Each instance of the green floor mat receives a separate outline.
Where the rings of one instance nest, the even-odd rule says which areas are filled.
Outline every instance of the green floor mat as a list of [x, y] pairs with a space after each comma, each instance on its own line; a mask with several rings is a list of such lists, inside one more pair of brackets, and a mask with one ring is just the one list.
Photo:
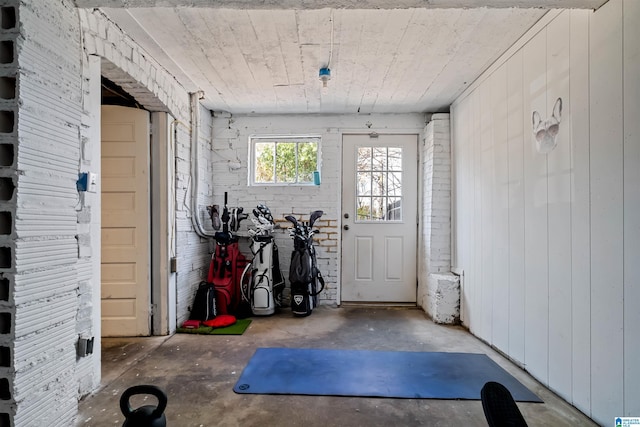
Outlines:
[[250, 319], [238, 319], [235, 324], [228, 326], [229, 327], [214, 328], [203, 326], [194, 329], [192, 328], [177, 328], [176, 332], [179, 333], [200, 334], [213, 335], [242, 335], [248, 327], [252, 320]]

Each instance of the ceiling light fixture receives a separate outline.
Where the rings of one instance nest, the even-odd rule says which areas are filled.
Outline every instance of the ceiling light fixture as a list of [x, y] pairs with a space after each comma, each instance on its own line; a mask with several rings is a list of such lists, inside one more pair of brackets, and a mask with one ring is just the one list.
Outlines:
[[327, 88], [327, 83], [331, 78], [331, 71], [328, 67], [324, 67], [319, 70], [319, 78], [322, 82], [323, 86], [323, 88]]
[[333, 50], [334, 27], [333, 20], [333, 11], [331, 8], [330, 13], [331, 30], [330, 37], [330, 46], [329, 59], [326, 66], [319, 69], [319, 78], [322, 82], [322, 87], [323, 91], [326, 91], [328, 82], [331, 78], [331, 70], [330, 68]]

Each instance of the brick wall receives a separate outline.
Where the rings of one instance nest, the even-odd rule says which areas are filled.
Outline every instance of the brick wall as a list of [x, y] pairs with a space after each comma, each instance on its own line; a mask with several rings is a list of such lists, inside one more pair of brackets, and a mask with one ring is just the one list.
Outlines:
[[[96, 193], [78, 193], [77, 221], [78, 260], [77, 264], [78, 278], [78, 293], [76, 321], [76, 335], [85, 339], [94, 338], [94, 351], [93, 356], [78, 358], [75, 373], [78, 384], [78, 393], [83, 396], [98, 386], [100, 381], [100, 349], [101, 351], [99, 313], [94, 309], [100, 305], [100, 294], [97, 290], [100, 282], [100, 257], [98, 257], [100, 240], [100, 181]], [[98, 57], [89, 58], [83, 71], [82, 113], [80, 131], [80, 170], [93, 172], [101, 176], [100, 145], [95, 142], [100, 140], [100, 127], [91, 124], [100, 121], [101, 86], [99, 78], [100, 72], [100, 62]], [[92, 74], [97, 78], [89, 78]]]
[[422, 177], [421, 182], [422, 205], [420, 220], [418, 298], [418, 303], [436, 323], [456, 323], [459, 319], [459, 278], [451, 273], [451, 143], [449, 114], [434, 114], [425, 129], [424, 143], [421, 148], [420, 159]]
[[[181, 325], [183, 321], [188, 319], [195, 291], [199, 282], [206, 279], [210, 260], [211, 239], [204, 238], [195, 233], [191, 215], [190, 197], [194, 188], [194, 184], [191, 179], [191, 148], [189, 128], [177, 124], [178, 136], [176, 150], [176, 245], [178, 267], [177, 284], [177, 324]], [[198, 191], [198, 213], [202, 225], [207, 233], [213, 235], [214, 230], [210, 226], [210, 221], [205, 207], [212, 204], [212, 179], [213, 175], [211, 161], [211, 124], [212, 120], [210, 112], [204, 108], [200, 108], [200, 120], [199, 135], [200, 147], [198, 151], [199, 176]]]
[[147, 109], [151, 111], [163, 111], [171, 113], [173, 117], [186, 122], [189, 117], [189, 99], [187, 93], [169, 73], [116, 25], [102, 12], [96, 9], [78, 9], [83, 31], [82, 46], [86, 55], [96, 55], [102, 58], [103, 67], [102, 73], [125, 90]]
[[[311, 211], [319, 209], [324, 211], [323, 217], [316, 223], [320, 231], [316, 238], [318, 264], [326, 283], [325, 291], [320, 295], [321, 304], [335, 304], [339, 301], [341, 201], [342, 181], [341, 171], [342, 133], [367, 133], [373, 131], [391, 133], [421, 133], [424, 126], [424, 116], [420, 114], [390, 115], [286, 116], [232, 116], [221, 114], [213, 119], [213, 202], [222, 206], [224, 191], [228, 192], [229, 206], [240, 206], [249, 211], [259, 203], [264, 203], [269, 207], [283, 229], [275, 233], [280, 252], [281, 267], [286, 279], [293, 245], [286, 229], [289, 223], [284, 219], [284, 215], [293, 215], [306, 221]], [[322, 139], [321, 146], [321, 186], [248, 186], [248, 143], [251, 135], [320, 135]]]
[[[208, 269], [210, 240], [197, 235], [194, 231], [191, 215], [191, 193], [194, 187], [191, 177], [191, 124], [189, 95], [166, 70], [125, 34], [98, 9], [79, 9], [83, 30], [83, 45], [86, 55], [98, 55], [101, 59], [101, 73], [129, 93], [149, 111], [167, 111], [175, 120], [169, 127], [175, 141], [170, 141], [171, 151], [170, 155], [175, 158], [175, 182], [175, 214], [171, 213], [169, 217], [175, 216], [175, 242], [168, 243], [175, 249], [178, 270], [175, 277], [177, 294], [176, 313], [178, 326], [188, 317], [189, 310], [197, 284], [205, 277]], [[211, 152], [211, 113], [200, 107], [199, 148], [198, 216], [206, 223], [206, 206], [211, 204], [211, 188], [212, 176], [210, 160]], [[176, 326], [170, 325], [171, 331]]]
[[424, 244], [424, 267], [427, 273], [438, 273], [449, 272], [451, 268], [451, 236], [450, 232], [451, 188], [451, 160], [449, 114], [434, 114], [426, 127], [423, 154], [421, 158], [423, 178], [421, 183], [424, 187], [423, 202], [424, 207], [422, 224]]

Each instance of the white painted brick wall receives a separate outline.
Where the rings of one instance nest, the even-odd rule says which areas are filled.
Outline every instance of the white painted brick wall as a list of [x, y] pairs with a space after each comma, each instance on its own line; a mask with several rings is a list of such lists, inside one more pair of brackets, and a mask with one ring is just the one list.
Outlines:
[[[189, 316], [193, 298], [199, 282], [206, 279], [210, 260], [210, 239], [200, 237], [195, 233], [191, 217], [190, 201], [193, 185], [190, 178], [191, 168], [191, 146], [190, 135], [183, 126], [179, 125], [176, 149], [177, 164], [176, 175], [176, 236], [178, 272], [177, 281], [177, 326], [181, 325]], [[209, 235], [214, 232], [205, 207], [212, 204], [211, 126], [212, 120], [210, 112], [204, 108], [200, 108], [199, 151], [199, 185], [198, 204], [201, 223]]]
[[421, 184], [423, 197], [420, 215], [418, 303], [437, 323], [456, 323], [459, 319], [459, 278], [451, 273], [451, 173], [450, 127], [449, 114], [434, 114], [426, 127], [424, 142], [420, 155], [422, 178]]
[[[320, 231], [316, 244], [318, 263], [326, 284], [325, 290], [320, 296], [321, 304], [335, 304], [339, 301], [340, 263], [341, 191], [342, 184], [341, 167], [342, 134], [350, 132], [367, 133], [372, 131], [392, 133], [422, 133], [424, 126], [424, 117], [421, 113], [400, 115], [367, 115], [313, 116], [291, 115], [215, 117], [213, 121], [213, 198], [215, 204], [223, 204], [225, 190], [228, 194], [230, 207], [241, 206], [248, 212], [260, 203], [267, 204], [283, 230], [274, 232], [280, 253], [281, 267], [288, 286], [288, 272], [293, 245], [286, 229], [289, 223], [283, 218], [291, 213], [298, 218], [307, 219], [311, 211], [319, 209], [325, 212], [318, 224]], [[321, 174], [322, 182], [320, 186], [248, 186], [248, 144], [250, 135], [288, 135], [321, 135]], [[239, 163], [239, 169], [230, 168], [231, 163]], [[243, 230], [249, 225], [249, 224], [243, 223]], [[372, 124], [371, 129], [367, 125], [367, 121]]]
[[98, 55], [102, 57], [102, 73], [129, 93], [148, 110], [169, 112], [173, 117], [187, 123], [189, 119], [189, 99], [187, 93], [167, 71], [163, 69], [159, 63], [137, 45], [135, 41], [125, 34], [98, 9], [78, 9], [83, 31], [83, 47], [87, 55]]
[[[101, 323], [98, 309], [101, 295], [98, 291], [101, 278], [101, 270], [100, 259], [97, 255], [101, 237], [100, 222], [100, 198], [101, 184], [99, 179], [96, 194], [87, 193], [80, 195], [82, 203], [77, 209], [78, 256], [77, 269], [78, 302], [76, 318], [76, 336], [87, 339], [94, 338], [94, 355], [77, 359], [75, 374], [78, 396], [84, 396], [100, 385]], [[100, 128], [94, 124], [100, 120], [101, 87], [100, 74], [100, 60], [96, 57], [90, 57], [84, 62], [83, 73], [83, 89], [82, 100], [83, 112], [81, 118], [80, 139], [80, 171], [91, 171], [101, 177], [100, 146]]]
[[[82, 8], [79, 12], [83, 30], [83, 42], [86, 55], [101, 55], [102, 74], [124, 89], [146, 108], [152, 111], [166, 111], [175, 118], [174, 129], [175, 141], [169, 142], [174, 144], [176, 163], [175, 177], [176, 193], [176, 204], [175, 252], [178, 270], [176, 276], [177, 298], [177, 325], [187, 319], [195, 290], [199, 282], [206, 277], [209, 261], [209, 239], [199, 237], [195, 234], [191, 219], [190, 199], [193, 186], [190, 179], [191, 147], [191, 132], [189, 95], [168, 72], [133, 40], [125, 34], [99, 10]], [[210, 161], [211, 151], [211, 114], [202, 107], [200, 113], [201, 123], [199, 131], [200, 175], [198, 203], [200, 218], [207, 220], [206, 206], [210, 205], [212, 192], [211, 187], [212, 177]]]
[[450, 273], [446, 273], [442, 274], [436, 273], [428, 274], [427, 281], [427, 289], [426, 296], [427, 306], [426, 310], [429, 314], [435, 323], [450, 324], [455, 324], [459, 322], [460, 318], [460, 277]]
[[425, 138], [422, 158], [424, 195], [422, 217], [422, 227], [424, 258], [424, 273], [444, 273], [450, 271], [450, 221], [451, 187], [450, 177], [451, 173], [449, 114], [434, 114], [425, 131]]

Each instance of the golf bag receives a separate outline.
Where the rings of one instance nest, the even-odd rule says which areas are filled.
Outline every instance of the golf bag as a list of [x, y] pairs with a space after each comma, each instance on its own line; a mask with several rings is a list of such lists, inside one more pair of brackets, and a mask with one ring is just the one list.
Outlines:
[[270, 210], [264, 205], [258, 205], [250, 218], [256, 228], [248, 230], [251, 237], [251, 248], [253, 259], [244, 270], [241, 281], [241, 289], [244, 299], [250, 302], [252, 314], [257, 315], [272, 315], [282, 304], [282, 295], [285, 284], [279, 265], [278, 249], [272, 234], [275, 225]]
[[313, 235], [319, 231], [313, 229], [314, 222], [323, 215], [323, 212], [318, 210], [311, 213], [309, 223], [298, 222], [296, 218], [292, 216], [284, 217], [294, 225], [290, 230], [290, 235], [294, 241], [294, 249], [292, 253], [289, 274], [289, 279], [291, 286], [291, 303], [292, 313], [296, 316], [308, 316], [318, 304], [317, 296], [324, 288], [324, 280], [317, 266], [315, 250], [313, 243]]
[[204, 281], [200, 283], [195, 295], [190, 315], [189, 320], [207, 321], [217, 317], [217, 310], [215, 292], [215, 287], [213, 283], [208, 283]]
[[[240, 222], [248, 216], [242, 213], [242, 208], [234, 208], [232, 217], [227, 207], [227, 195], [225, 191], [225, 203], [221, 219], [223, 231], [215, 233], [216, 246], [210, 264], [207, 281], [214, 284], [217, 314], [228, 314], [239, 315], [241, 311], [242, 296], [240, 290], [240, 277], [247, 263], [246, 257], [240, 252], [237, 239], [230, 231], [237, 231]], [[230, 221], [233, 225], [232, 230], [229, 225]]]

